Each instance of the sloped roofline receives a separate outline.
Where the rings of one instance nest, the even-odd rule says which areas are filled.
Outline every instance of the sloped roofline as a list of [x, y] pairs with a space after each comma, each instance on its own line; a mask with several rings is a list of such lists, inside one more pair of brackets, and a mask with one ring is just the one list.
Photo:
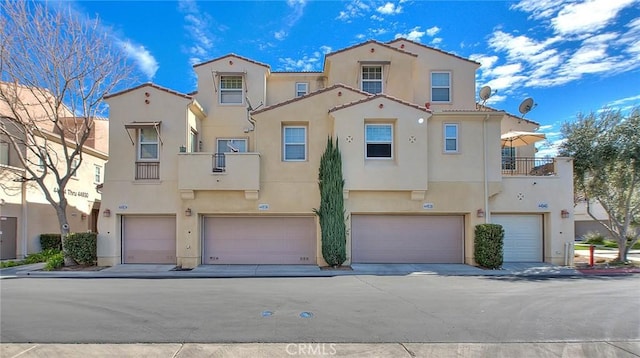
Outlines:
[[347, 90], [364, 95], [368, 97], [372, 95], [371, 94], [352, 87], [341, 84], [334, 84], [332, 86], [312, 92], [303, 96], [298, 97], [285, 101], [251, 112], [252, 115], [258, 114], [280, 107], [320, 94], [339, 88]]
[[540, 123], [524, 118], [515, 115], [510, 113], [503, 110], [499, 110], [489, 106], [485, 105], [478, 104], [478, 108], [483, 108], [490, 111], [503, 112], [507, 115], [514, 118], [518, 119], [518, 120], [527, 122], [534, 125], [540, 126]]
[[443, 54], [457, 58], [474, 64], [481, 65], [480, 63], [461, 56], [430, 46], [404, 38], [398, 38], [388, 42], [387, 44], [395, 43], [401, 41], [405, 41], [416, 45], [425, 48], [439, 52]]
[[361, 43], [357, 44], [329, 53], [325, 55], [325, 62], [328, 57], [347, 51], [351, 50], [358, 47], [364, 46], [370, 44], [376, 44], [389, 49], [414, 57], [418, 57], [418, 55], [404, 50], [396, 48], [385, 43], [377, 41], [372, 39]]
[[381, 98], [387, 99], [401, 104], [407, 106], [420, 110], [427, 113], [432, 113], [431, 110], [413, 103], [399, 99], [395, 97], [380, 93], [381, 94], [372, 95], [366, 98], [355, 101], [348, 103], [343, 104], [329, 109], [329, 113], [337, 111], [350, 107], [363, 103]]
[[168, 93], [174, 95], [184, 98], [189, 99], [193, 99], [193, 97], [189, 95], [172, 90], [155, 84], [150, 82], [148, 82], [137, 86], [118, 92], [111, 94], [105, 95], [103, 99], [106, 99], [122, 95], [144, 87], [151, 87]]
[[257, 61], [232, 53], [226, 55], [209, 60], [201, 63], [195, 64], [193, 66], [194, 68], [211, 63], [217, 61], [230, 57], [234, 57], [254, 64], [265, 67], [270, 70], [270, 66], [266, 64]]

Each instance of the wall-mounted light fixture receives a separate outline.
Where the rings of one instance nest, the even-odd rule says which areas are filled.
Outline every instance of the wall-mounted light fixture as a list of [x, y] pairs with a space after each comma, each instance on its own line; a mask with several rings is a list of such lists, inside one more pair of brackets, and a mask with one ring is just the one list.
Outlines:
[[110, 209], [105, 209], [103, 212], [103, 216], [106, 217], [110, 217], [111, 213]]
[[481, 208], [479, 209], [478, 209], [476, 213], [478, 218], [484, 217], [485, 215], [485, 211]]
[[570, 214], [568, 210], [564, 209], [562, 209], [561, 212], [561, 216], [564, 220], [564, 218], [569, 218]]
[[192, 214], [192, 210], [189, 208], [188, 207], [185, 211], [185, 216], [191, 216]]

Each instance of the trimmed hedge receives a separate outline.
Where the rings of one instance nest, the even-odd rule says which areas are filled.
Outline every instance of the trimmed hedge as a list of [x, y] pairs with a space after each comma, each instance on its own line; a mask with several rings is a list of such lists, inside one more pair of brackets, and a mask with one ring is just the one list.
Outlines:
[[474, 258], [476, 263], [482, 267], [492, 269], [497, 269], [501, 267], [503, 262], [503, 248], [504, 230], [502, 226], [498, 224], [480, 224], [475, 226]]
[[61, 238], [61, 234], [55, 234], [51, 233], [49, 234], [41, 234], [40, 236], [40, 240], [41, 248], [43, 251], [51, 249], [54, 249], [60, 251], [62, 250]]
[[59, 253], [55, 255], [50, 257], [46, 262], [44, 269], [46, 271], [50, 271], [55, 270], [63, 266], [64, 266], [64, 255], [61, 251]]
[[64, 251], [74, 260], [80, 264], [94, 264], [97, 260], [97, 233], [86, 232], [88, 233], [70, 233], [67, 237], [64, 244]]

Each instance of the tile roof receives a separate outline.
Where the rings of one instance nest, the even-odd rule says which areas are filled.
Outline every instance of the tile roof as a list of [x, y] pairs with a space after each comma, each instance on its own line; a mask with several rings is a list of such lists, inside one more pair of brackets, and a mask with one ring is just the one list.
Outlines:
[[419, 110], [429, 113], [433, 113], [431, 110], [413, 103], [399, 99], [395, 97], [384, 94], [378, 94], [374, 95], [370, 95], [369, 97], [348, 103], [343, 104], [332, 108], [329, 111], [329, 113], [336, 111], [366, 102], [375, 100], [381, 98], [383, 98], [397, 102], [406, 106], [412, 107]]
[[520, 117], [510, 113], [503, 110], [499, 110], [485, 105], [477, 104], [477, 105], [480, 109], [484, 108], [485, 110], [496, 111], [504, 112], [509, 116], [517, 119], [520, 121], [524, 121], [534, 125], [540, 126], [540, 124], [534, 121], [524, 118]]
[[325, 55], [325, 60], [329, 57], [334, 55], [340, 53], [351, 50], [352, 49], [370, 44], [376, 44], [387, 48], [407, 55], [415, 57], [418, 57], [418, 55], [412, 53], [401, 49], [396, 48], [387, 44], [374, 40], [368, 40], [368, 41], [361, 43], [332, 52]]
[[103, 99], [106, 99], [122, 95], [129, 92], [145, 87], [150, 87], [181, 97], [188, 99], [193, 99], [193, 97], [189, 95], [178, 92], [161, 86], [155, 84], [150, 82], [149, 82], [118, 92], [111, 94], [105, 95]]
[[217, 61], [230, 57], [234, 57], [254, 64], [268, 68], [270, 68], [270, 66], [266, 64], [257, 61], [232, 53], [219, 57], [200, 63], [193, 65], [194, 68], [197, 67]]
[[444, 51], [440, 49], [422, 44], [405, 38], [398, 38], [388, 42], [387, 44], [389, 44], [401, 41], [405, 41], [422, 47], [425, 48], [439, 52], [443, 54], [447, 55], [473, 63], [478, 65], [482, 65], [480, 63], [463, 57], [449, 52]]
[[372, 96], [368, 93], [355, 88], [341, 84], [336, 84], [329, 87], [315, 91], [300, 97], [298, 97], [285, 101], [269, 106], [263, 108], [259, 110], [252, 112], [254, 115], [293, 103], [316, 95], [330, 91], [337, 88], [341, 88], [362, 94], [366, 96]]

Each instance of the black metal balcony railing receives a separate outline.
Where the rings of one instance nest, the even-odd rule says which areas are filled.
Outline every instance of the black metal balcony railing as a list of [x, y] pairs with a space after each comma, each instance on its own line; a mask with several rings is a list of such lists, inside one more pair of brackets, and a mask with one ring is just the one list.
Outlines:
[[555, 175], [555, 167], [554, 158], [516, 157], [510, 157], [502, 156], [502, 175], [527, 176], [546, 176]]
[[159, 162], [136, 162], [136, 171], [135, 178], [136, 180], [155, 179], [159, 179]]
[[225, 154], [223, 153], [215, 153], [212, 157], [212, 162], [213, 160], [212, 167], [212, 171], [215, 173], [225, 172], [226, 165], [225, 160]]

